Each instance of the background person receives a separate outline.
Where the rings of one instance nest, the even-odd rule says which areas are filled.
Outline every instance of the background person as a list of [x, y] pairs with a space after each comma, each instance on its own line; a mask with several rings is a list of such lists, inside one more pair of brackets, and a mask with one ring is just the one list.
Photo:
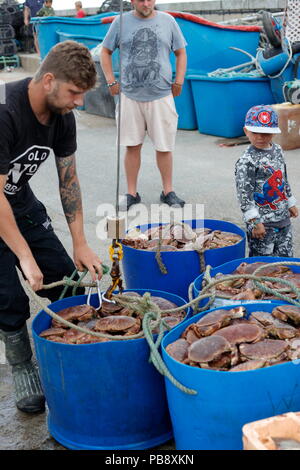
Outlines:
[[273, 135], [281, 132], [278, 126], [278, 117], [276, 112], [271, 106], [260, 105], [250, 108], [246, 115], [244, 131], [249, 139], [251, 144], [237, 162], [235, 169], [235, 176], [238, 198], [246, 225], [249, 250], [249, 256], [269, 256], [292, 257], [293, 253], [292, 234], [290, 218], [299, 216], [295, 198], [292, 194], [288, 180], [286, 166], [281, 147], [272, 142]]
[[36, 16], [40, 17], [44, 17], [55, 16], [55, 12], [52, 6], [52, 0], [46, 0], [43, 5], [43, 6], [36, 14]]
[[75, 3], [76, 15], [75, 17], [78, 18], [82, 18], [86, 17], [86, 13], [83, 9], [82, 6], [82, 2], [80, 1], [76, 1]]
[[[102, 274], [101, 261], [88, 245], [84, 233], [82, 203], [79, 182], [76, 171], [75, 152], [77, 147], [75, 118], [71, 110], [83, 104], [84, 93], [96, 84], [96, 70], [88, 48], [73, 41], [65, 41], [52, 48], [36, 73], [33, 79], [29, 78], [6, 84], [6, 102], [0, 106], [0, 265], [0, 339], [5, 342], [7, 359], [12, 368], [17, 407], [22, 411], [30, 413], [44, 410], [44, 399], [40, 385], [38, 373], [31, 360], [32, 354], [26, 325], [26, 321], [30, 316], [29, 300], [20, 282], [16, 268], [20, 269], [23, 276], [40, 296], [49, 298], [53, 302], [58, 299], [61, 293], [61, 287], [43, 291], [42, 285], [60, 280], [65, 276], [70, 276], [76, 268], [80, 271], [88, 269], [93, 279], [100, 278]], [[36, 197], [29, 186], [29, 180], [50, 155], [52, 149], [54, 153], [58, 175], [61, 201], [72, 239], [74, 263], [55, 234], [44, 206]], [[49, 191], [54, 191], [54, 184], [49, 180]], [[70, 288], [67, 296], [72, 294]]]
[[[137, 189], [137, 180], [141, 162], [141, 149], [146, 134], [146, 130], [155, 147], [157, 163], [161, 175], [163, 190], [160, 196], [160, 201], [171, 206], [182, 206], [186, 203], [173, 192], [172, 180], [173, 150], [174, 149], [178, 118], [173, 97], [181, 94], [186, 68], [186, 61], [185, 40], [174, 18], [168, 14], [154, 9], [155, 0], [131, 0], [134, 10], [124, 14], [123, 19], [122, 57], [123, 71], [121, 118], [121, 145], [126, 146], [125, 161], [125, 168], [128, 190], [125, 199], [124, 207], [120, 205], [121, 210], [127, 210], [134, 204], [140, 203], [141, 199]], [[101, 64], [110, 92], [114, 96], [119, 94], [120, 88], [119, 84], [116, 80], [112, 68], [112, 52], [120, 46], [119, 27], [119, 17], [115, 18], [102, 44]], [[176, 63], [176, 75], [173, 84], [170, 57], [171, 50], [175, 53]]]
[[39, 45], [38, 43], [37, 34], [35, 30], [34, 26], [30, 25], [30, 21], [32, 17], [35, 17], [37, 13], [43, 6], [44, 0], [26, 0], [24, 3], [24, 23], [26, 27], [30, 27], [32, 30], [32, 32], [34, 40], [34, 44], [36, 52], [40, 55]]

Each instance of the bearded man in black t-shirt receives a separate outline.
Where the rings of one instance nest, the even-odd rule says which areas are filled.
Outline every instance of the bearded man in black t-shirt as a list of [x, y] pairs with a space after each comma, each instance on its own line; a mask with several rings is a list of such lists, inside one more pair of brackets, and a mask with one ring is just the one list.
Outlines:
[[[12, 367], [17, 407], [24, 412], [36, 412], [44, 410], [44, 400], [37, 371], [31, 359], [32, 355], [25, 321], [30, 317], [29, 300], [23, 289], [18, 277], [16, 266], [20, 269], [24, 277], [39, 295], [50, 298], [52, 302], [58, 299], [61, 289], [42, 290], [42, 285], [70, 276], [76, 267], [80, 271], [88, 269], [94, 280], [102, 276], [101, 261], [88, 245], [84, 235], [81, 193], [75, 165], [76, 137], [76, 126], [72, 109], [83, 104], [84, 93], [96, 84], [96, 70], [90, 54], [87, 48], [73, 41], [67, 41], [54, 46], [33, 78], [7, 84], [5, 104], [0, 104], [0, 338], [6, 343], [6, 357]], [[60, 194], [63, 208], [72, 238], [74, 261], [70, 258], [55, 234], [44, 206], [34, 195], [29, 185], [29, 180], [50, 155], [52, 149], [54, 153], [58, 173]]]

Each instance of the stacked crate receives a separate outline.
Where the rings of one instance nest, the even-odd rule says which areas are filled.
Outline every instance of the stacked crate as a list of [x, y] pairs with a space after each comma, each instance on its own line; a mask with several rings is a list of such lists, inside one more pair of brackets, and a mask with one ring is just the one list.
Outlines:
[[8, 0], [0, 3], [0, 69], [8, 65], [15, 65], [17, 61], [14, 57], [17, 51], [17, 47], [15, 39], [15, 31], [12, 25], [13, 20], [19, 9], [18, 5], [15, 4], [15, 2]]

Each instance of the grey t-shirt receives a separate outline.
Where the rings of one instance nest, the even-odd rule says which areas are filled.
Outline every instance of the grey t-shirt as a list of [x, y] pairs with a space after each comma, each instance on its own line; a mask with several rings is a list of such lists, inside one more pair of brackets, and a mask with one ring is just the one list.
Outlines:
[[[152, 101], [170, 95], [172, 80], [172, 69], [170, 61], [170, 52], [182, 48], [186, 47], [186, 42], [179, 27], [173, 17], [166, 13], [157, 11], [154, 17], [141, 19], [135, 16], [133, 11], [123, 14], [122, 37], [122, 92], [131, 99], [138, 101]], [[120, 41], [120, 17], [118, 16], [113, 22], [101, 45], [112, 51], [119, 47]]]

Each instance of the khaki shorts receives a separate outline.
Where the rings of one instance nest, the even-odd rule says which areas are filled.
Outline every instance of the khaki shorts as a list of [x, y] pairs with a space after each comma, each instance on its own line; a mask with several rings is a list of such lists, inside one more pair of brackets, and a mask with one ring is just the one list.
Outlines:
[[[139, 102], [132, 100], [125, 95], [121, 93], [121, 120], [120, 143], [123, 146], [136, 146], [143, 143], [146, 133], [148, 134], [154, 146], [156, 151], [166, 152], [173, 151], [175, 145], [175, 141], [178, 119], [178, 115], [176, 111], [174, 100], [172, 95], [152, 101], [146, 102]], [[118, 111], [119, 107], [117, 104], [116, 111], [116, 119], [118, 127]]]

